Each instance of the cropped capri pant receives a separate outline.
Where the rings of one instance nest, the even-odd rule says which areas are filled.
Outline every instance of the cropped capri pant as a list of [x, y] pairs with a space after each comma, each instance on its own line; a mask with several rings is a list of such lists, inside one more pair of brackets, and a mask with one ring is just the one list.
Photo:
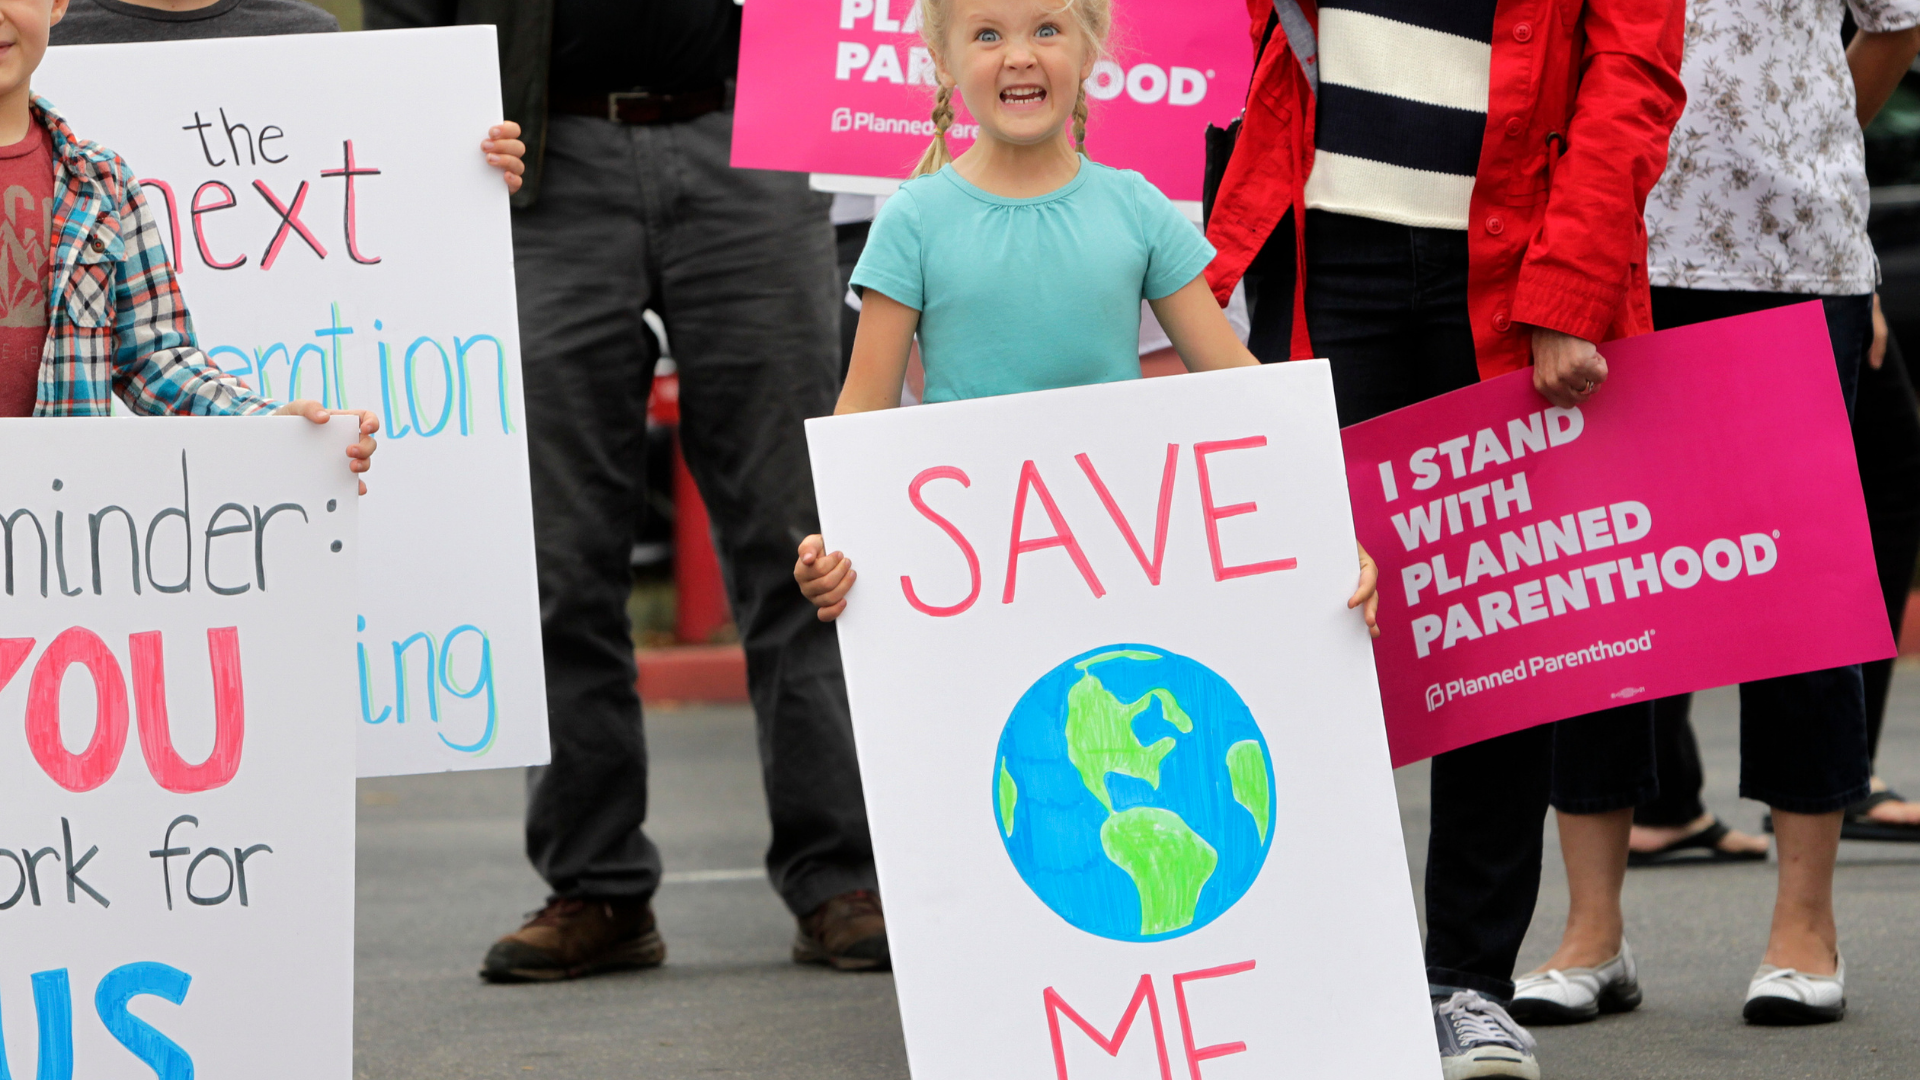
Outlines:
[[[1862, 666], [1854, 665], [1752, 682], [1741, 685], [1741, 796], [1790, 813], [1816, 814], [1837, 811], [1867, 796], [1870, 772], [1869, 737]], [[1864, 357], [1872, 336], [1870, 295], [1824, 297], [1796, 294], [1657, 288], [1652, 291], [1655, 326], [1664, 329], [1812, 301], [1823, 303], [1842, 392], [1851, 413]], [[1690, 724], [1690, 695], [1679, 695], [1656, 702], [1659, 794], [1636, 812], [1636, 823], [1658, 826], [1685, 826], [1706, 813], [1699, 794], [1702, 781], [1697, 742]]]

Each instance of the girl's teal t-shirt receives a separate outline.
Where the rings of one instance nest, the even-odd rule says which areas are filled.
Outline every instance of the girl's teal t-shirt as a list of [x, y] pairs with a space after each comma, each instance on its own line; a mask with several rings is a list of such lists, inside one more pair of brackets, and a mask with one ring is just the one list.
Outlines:
[[877, 291], [920, 312], [918, 331], [929, 403], [1138, 378], [1139, 302], [1169, 296], [1195, 279], [1212, 259], [1215, 250], [1167, 198], [1137, 173], [1082, 160], [1074, 180], [1043, 196], [1016, 200], [987, 193], [962, 178], [952, 166], [904, 184], [879, 212], [851, 281], [855, 287]]

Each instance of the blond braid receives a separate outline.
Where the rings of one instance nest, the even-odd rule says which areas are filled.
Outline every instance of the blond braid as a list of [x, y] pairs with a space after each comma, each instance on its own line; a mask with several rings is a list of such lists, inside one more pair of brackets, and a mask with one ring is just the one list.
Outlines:
[[1088, 95], [1083, 81], [1080, 87], [1073, 113], [1073, 133], [1076, 149], [1080, 154], [1086, 154], [1086, 131], [1089, 114]]
[[915, 178], [937, 172], [953, 160], [946, 138], [946, 134], [954, 119], [953, 101], [954, 87], [943, 84], [939, 88], [931, 116], [935, 129], [934, 139], [920, 159], [912, 175]]

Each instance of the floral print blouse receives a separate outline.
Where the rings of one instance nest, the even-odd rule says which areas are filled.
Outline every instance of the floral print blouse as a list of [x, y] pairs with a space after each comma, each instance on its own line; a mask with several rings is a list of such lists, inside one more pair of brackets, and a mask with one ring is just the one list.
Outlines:
[[1672, 133], [1668, 166], [1646, 203], [1651, 284], [1709, 290], [1855, 295], [1872, 292], [1878, 280], [1877, 262], [1866, 233], [1868, 198], [1862, 133], [1855, 115], [1855, 92], [1840, 36], [1844, 3], [1864, 31], [1881, 32], [1920, 26], [1920, 0], [1687, 0], [1685, 49], [1681, 74], [1688, 94], [1685, 112]]

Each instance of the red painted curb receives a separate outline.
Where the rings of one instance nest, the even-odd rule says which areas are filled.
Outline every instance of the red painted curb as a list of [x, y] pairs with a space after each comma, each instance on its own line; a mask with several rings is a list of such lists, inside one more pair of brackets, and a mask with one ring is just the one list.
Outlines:
[[744, 652], [739, 645], [699, 645], [637, 650], [636, 655], [638, 674], [636, 687], [644, 703], [650, 704], [679, 703], [742, 703], [748, 700]]
[[1900, 639], [1900, 651], [1902, 656], [1920, 656], [1920, 589], [1911, 594], [1905, 612]]

